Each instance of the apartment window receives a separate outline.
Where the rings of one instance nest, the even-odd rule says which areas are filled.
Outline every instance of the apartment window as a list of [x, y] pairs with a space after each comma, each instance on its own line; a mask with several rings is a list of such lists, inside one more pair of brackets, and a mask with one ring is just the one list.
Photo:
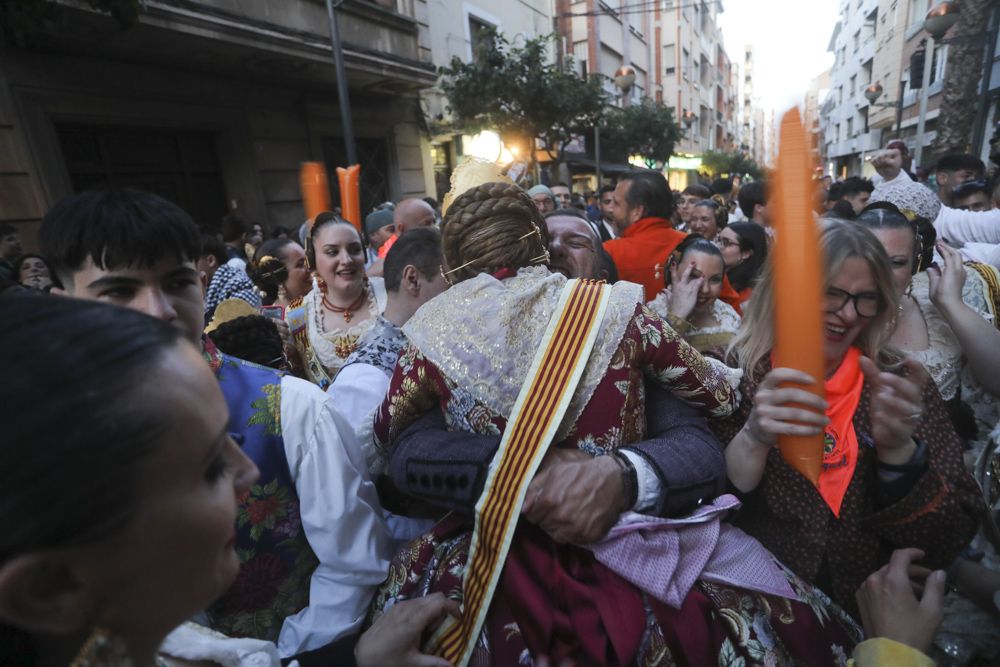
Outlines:
[[674, 44], [668, 44], [664, 46], [663, 55], [666, 74], [674, 74], [676, 67], [676, 48]]
[[839, 123], [835, 125], [834, 138], [835, 142], [839, 142], [841, 139], [841, 126]]
[[856, 52], [860, 49], [860, 29], [853, 35], [852, 41], [853, 45], [853, 51]]
[[492, 24], [476, 16], [469, 15], [468, 18], [470, 42], [470, 46], [473, 60], [478, 61], [480, 51], [488, 41], [487, 37], [490, 29], [495, 28]]
[[853, 98], [856, 92], [856, 75], [850, 77], [849, 84], [850, 97]]
[[944, 79], [947, 67], [948, 45], [936, 45], [934, 51], [934, 60], [932, 68], [931, 83]]
[[682, 74], [685, 80], [687, 80], [689, 76], [690, 64], [690, 55], [687, 49], [682, 49], [682, 61], [681, 65], [682, 69]]
[[848, 139], [854, 135], [853, 129], [853, 118], [848, 118], [846, 124], [846, 131]]

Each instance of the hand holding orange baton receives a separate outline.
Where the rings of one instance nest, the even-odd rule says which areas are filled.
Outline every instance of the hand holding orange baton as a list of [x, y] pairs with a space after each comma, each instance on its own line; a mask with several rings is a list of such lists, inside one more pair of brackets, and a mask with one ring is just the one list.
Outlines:
[[[775, 240], [773, 255], [775, 309], [773, 365], [803, 371], [815, 379], [813, 385], [804, 388], [820, 397], [824, 397], [823, 312], [824, 261], [819, 242], [819, 234], [812, 210], [811, 161], [804, 127], [797, 109], [793, 108], [783, 116], [780, 131], [780, 146], [773, 194], [775, 214]], [[822, 433], [814, 436], [780, 435], [778, 442], [779, 450], [787, 462], [817, 485], [822, 468], [824, 437]]]

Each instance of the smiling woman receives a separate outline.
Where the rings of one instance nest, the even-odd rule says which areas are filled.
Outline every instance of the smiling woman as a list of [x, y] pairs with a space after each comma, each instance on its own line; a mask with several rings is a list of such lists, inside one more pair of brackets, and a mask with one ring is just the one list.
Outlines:
[[308, 379], [325, 389], [329, 386], [346, 359], [357, 347], [359, 340], [372, 326], [385, 307], [386, 295], [382, 278], [368, 278], [365, 273], [365, 253], [360, 236], [353, 226], [331, 214], [321, 213], [312, 228], [307, 249], [309, 264], [315, 271], [314, 286], [305, 296], [292, 302], [286, 317]]
[[[742, 404], [735, 415], [712, 425], [725, 445], [729, 481], [746, 496], [736, 524], [758, 539], [797, 574], [819, 586], [850, 612], [857, 613], [854, 593], [865, 578], [888, 562], [894, 543], [922, 548], [928, 567], [949, 565], [974, 534], [980, 500], [974, 483], [964, 470], [961, 447], [938, 392], [914, 362], [905, 361], [888, 346], [898, 302], [887, 255], [874, 234], [854, 223], [832, 220], [823, 226], [821, 240], [825, 259], [824, 338], [826, 401], [795, 386], [813, 381], [797, 369], [771, 368], [770, 355], [774, 342], [772, 272], [766, 269], [730, 349], [745, 372], [741, 386]], [[775, 447], [779, 434], [810, 435], [824, 433], [823, 469], [817, 487], [783, 460]]]

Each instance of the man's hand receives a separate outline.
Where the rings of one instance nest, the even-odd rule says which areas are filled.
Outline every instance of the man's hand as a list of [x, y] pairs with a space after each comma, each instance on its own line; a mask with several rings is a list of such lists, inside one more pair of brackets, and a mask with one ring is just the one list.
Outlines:
[[866, 634], [869, 638], [884, 637], [903, 643], [924, 652], [930, 647], [943, 615], [943, 597], [945, 585], [945, 573], [941, 571], [933, 572], [926, 578], [922, 598], [918, 600], [913, 590], [910, 577], [919, 570], [911, 567], [912, 561], [924, 557], [923, 551], [913, 548], [895, 550], [888, 564], [869, 576], [855, 594]]
[[529, 485], [522, 513], [525, 518], [545, 530], [556, 542], [586, 544], [604, 537], [625, 509], [625, 490], [620, 466], [612, 456], [592, 457], [581, 451], [554, 449], [547, 456], [535, 477]]
[[357, 667], [380, 667], [386, 665], [406, 667], [451, 667], [451, 663], [443, 658], [420, 653], [420, 645], [424, 635], [432, 631], [449, 615], [459, 618], [459, 604], [440, 593], [435, 593], [425, 597], [399, 602], [390, 607], [359, 639], [355, 651]]

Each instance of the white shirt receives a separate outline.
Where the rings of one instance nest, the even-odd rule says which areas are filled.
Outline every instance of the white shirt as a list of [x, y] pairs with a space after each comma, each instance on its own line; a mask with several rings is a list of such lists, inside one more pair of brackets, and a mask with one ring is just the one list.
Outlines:
[[971, 242], [996, 244], [1000, 242], [1000, 209], [994, 209], [978, 212], [968, 211], [942, 206], [933, 224], [937, 232], [939, 238], [947, 240], [951, 244], [958, 246]]
[[344, 416], [353, 429], [369, 470], [376, 455], [373, 438], [374, 415], [388, 392], [390, 380], [380, 368], [366, 363], [352, 363], [343, 367], [327, 390], [328, 395], [332, 397], [337, 408]]
[[[356, 362], [343, 367], [327, 391], [352, 426], [369, 470], [384, 468], [385, 462], [377, 460], [378, 454], [374, 445], [374, 416], [389, 390], [390, 378], [379, 368], [371, 364]], [[394, 541], [389, 554], [390, 559], [396, 550], [411, 540], [429, 531], [435, 522], [431, 520], [402, 516], [383, 510], [389, 533]]]
[[312, 383], [285, 375], [281, 381], [281, 420], [286, 457], [299, 499], [302, 524], [307, 540], [320, 562], [310, 581], [309, 605], [298, 613], [285, 619], [278, 640], [278, 652], [284, 657], [320, 647], [358, 630], [366, 615], [374, 591], [386, 576], [388, 569], [389, 536], [377, 495], [352, 427], [325, 393]]
[[[939, 238], [958, 248], [959, 252], [965, 260], [986, 263], [1000, 268], [1000, 215], [1000, 209], [994, 209], [978, 212], [968, 211], [942, 206], [934, 224]], [[940, 263], [941, 259], [935, 250], [935, 260]]]

